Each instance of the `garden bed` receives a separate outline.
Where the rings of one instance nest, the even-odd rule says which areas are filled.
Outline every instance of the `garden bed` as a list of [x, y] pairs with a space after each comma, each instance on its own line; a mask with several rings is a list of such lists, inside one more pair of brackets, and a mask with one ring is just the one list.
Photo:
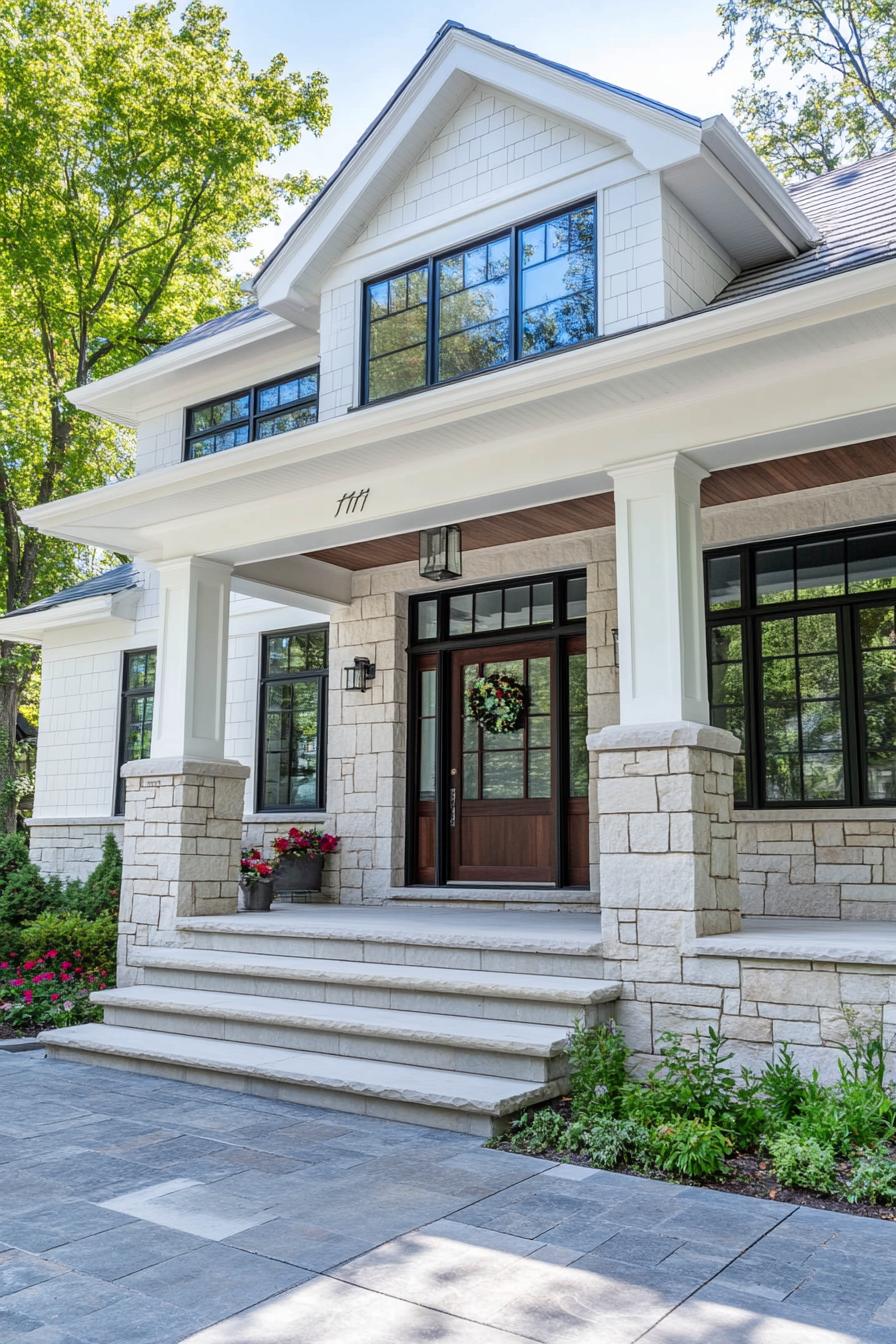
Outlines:
[[687, 1045], [679, 1034], [667, 1033], [661, 1040], [661, 1063], [644, 1078], [630, 1077], [626, 1042], [612, 1023], [592, 1028], [577, 1024], [569, 1039], [570, 1095], [517, 1118], [510, 1134], [488, 1146], [562, 1162], [712, 1188], [754, 1197], [896, 1221], [896, 1093], [887, 1078], [888, 1050], [880, 1017], [871, 1020], [843, 1007], [844, 1037], [836, 1082], [823, 1084], [817, 1074], [801, 1075], [789, 1046], [783, 1043], [761, 1073], [732, 1070], [724, 1038], [712, 1029]]
[[[896, 1205], [882, 1205], [859, 1201], [853, 1203], [837, 1197], [794, 1187], [783, 1186], [778, 1179], [770, 1160], [755, 1153], [738, 1153], [727, 1158], [725, 1175], [695, 1179], [669, 1173], [656, 1168], [651, 1169], [620, 1164], [611, 1169], [618, 1172], [756, 1198], [896, 1222]], [[597, 1170], [604, 1169], [591, 1162], [585, 1154], [546, 1147], [538, 1150], [537, 1155], [547, 1160]], [[572, 1118], [569, 1099], [564, 1099], [541, 1109], [554, 1111], [568, 1121]], [[496, 1139], [488, 1143], [487, 1147], [507, 1152], [519, 1152], [520, 1148], [508, 1139]], [[848, 1179], [848, 1164], [840, 1164], [841, 1179]], [[896, 1163], [896, 1150], [890, 1145], [890, 1158]]]

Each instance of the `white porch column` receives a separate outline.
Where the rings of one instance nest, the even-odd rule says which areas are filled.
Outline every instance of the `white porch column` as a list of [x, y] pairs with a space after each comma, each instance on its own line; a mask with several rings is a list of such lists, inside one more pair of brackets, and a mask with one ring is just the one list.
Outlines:
[[192, 557], [160, 563], [160, 606], [151, 758], [123, 766], [126, 788], [122, 889], [119, 920], [118, 983], [138, 983], [143, 977], [135, 947], [173, 940], [177, 917], [233, 913], [236, 909], [245, 783], [250, 768], [224, 758], [230, 567]]
[[685, 959], [694, 938], [736, 930], [740, 921], [733, 814], [733, 758], [740, 745], [732, 735], [709, 725], [699, 488], [704, 472], [678, 454], [612, 472], [615, 491], [620, 680], [620, 722], [589, 735], [589, 748], [597, 754], [601, 908], [604, 953], [624, 984], [618, 1018], [633, 1048], [654, 1055], [663, 1029], [690, 1030], [697, 1019], [720, 1020], [723, 988], [694, 983]]
[[708, 474], [679, 453], [611, 471], [615, 498], [620, 680], [620, 723], [629, 724], [680, 722], [708, 723], [708, 705], [700, 511], [700, 481]]
[[231, 567], [196, 557], [190, 557], [159, 563], [160, 591], [159, 631], [152, 741], [152, 758], [187, 757], [200, 760], [223, 760], [224, 744], [230, 587]]

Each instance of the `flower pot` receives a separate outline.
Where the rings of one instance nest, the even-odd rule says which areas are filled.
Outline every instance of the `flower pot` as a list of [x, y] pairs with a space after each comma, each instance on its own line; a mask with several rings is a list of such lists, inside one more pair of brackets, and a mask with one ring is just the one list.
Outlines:
[[321, 888], [323, 862], [321, 856], [307, 857], [294, 854], [287, 854], [282, 856], [275, 867], [273, 881], [275, 893], [279, 896], [289, 896], [294, 893], [319, 892]]
[[243, 897], [243, 908], [247, 911], [269, 911], [274, 897], [274, 884], [272, 878], [261, 878], [252, 884], [240, 882], [240, 887]]

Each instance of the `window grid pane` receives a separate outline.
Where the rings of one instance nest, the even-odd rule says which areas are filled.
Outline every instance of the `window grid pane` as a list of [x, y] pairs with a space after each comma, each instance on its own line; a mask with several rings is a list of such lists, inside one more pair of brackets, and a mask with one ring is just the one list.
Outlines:
[[186, 458], [198, 458], [218, 453], [243, 444], [293, 430], [316, 422], [318, 409], [318, 370], [307, 369], [266, 384], [188, 410], [185, 452]]
[[325, 631], [292, 631], [265, 636], [263, 647], [263, 674], [261, 690], [261, 722], [259, 803], [263, 809], [317, 809], [323, 805], [322, 730], [322, 707], [326, 702], [326, 680], [327, 640]]
[[[706, 556], [706, 614], [720, 613], [707, 623], [711, 719], [720, 726], [737, 730], [740, 711], [731, 698], [733, 654], [725, 657], [713, 648], [714, 631], [725, 630], [723, 612], [742, 630], [741, 648], [745, 693], [743, 716], [747, 759], [756, 758], [739, 788], [736, 769], [736, 800], [751, 807], [892, 805], [896, 800], [896, 609], [885, 593], [896, 591], [896, 527], [890, 526], [783, 539]], [[738, 565], [744, 577], [739, 602], [734, 581]]]
[[428, 270], [426, 266], [415, 268], [367, 287], [367, 400], [371, 402], [425, 385], [428, 314]]

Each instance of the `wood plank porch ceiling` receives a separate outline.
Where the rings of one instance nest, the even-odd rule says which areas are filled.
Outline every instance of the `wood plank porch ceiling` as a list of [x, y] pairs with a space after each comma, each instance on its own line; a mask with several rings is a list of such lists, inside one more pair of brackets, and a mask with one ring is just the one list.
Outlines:
[[[809, 489], [896, 472], [896, 437], [890, 437], [713, 472], [701, 485], [701, 503], [706, 507]], [[462, 523], [463, 548], [468, 551], [614, 525], [613, 494], [608, 492], [476, 519]], [[415, 561], [418, 556], [418, 531], [307, 553], [312, 557], [353, 571]]]

